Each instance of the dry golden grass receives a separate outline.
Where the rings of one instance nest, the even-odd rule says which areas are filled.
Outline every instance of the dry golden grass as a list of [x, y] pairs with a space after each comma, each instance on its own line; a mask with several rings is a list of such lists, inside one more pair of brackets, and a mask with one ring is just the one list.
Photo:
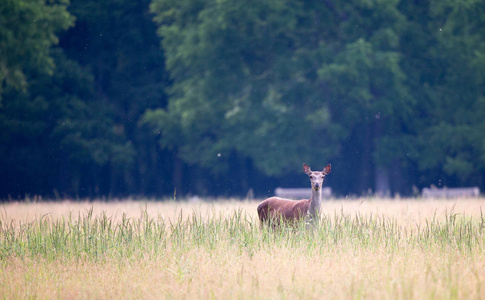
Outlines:
[[137, 218], [146, 211], [149, 216], [156, 218], [160, 217], [172, 221], [180, 217], [180, 212], [185, 216], [191, 215], [195, 211], [199, 212], [205, 215], [216, 213], [225, 215], [232, 214], [235, 209], [242, 209], [251, 215], [256, 216], [256, 210], [257, 202], [238, 201], [234, 200], [208, 201], [153, 201], [149, 200], [145, 201], [141, 200], [137, 201], [131, 200], [114, 201], [110, 202], [98, 201], [89, 202], [85, 201], [40, 202], [17, 202], [7, 203], [0, 206], [0, 215], [3, 220], [11, 220], [29, 222], [44, 216], [48, 216], [54, 219], [65, 217], [70, 214], [74, 216], [85, 213], [92, 209], [95, 216], [99, 216], [105, 214], [111, 217], [113, 221], [120, 222], [124, 213], [129, 218]]
[[[231, 200], [207, 201], [183, 201], [179, 202], [169, 201], [159, 202], [155, 201], [136, 201], [130, 200], [107, 202], [94, 201], [30, 202], [32, 203], [18, 202], [7, 203], [0, 206], [0, 215], [3, 220], [12, 220], [28, 222], [37, 219], [42, 216], [48, 215], [55, 219], [72, 214], [84, 213], [93, 208], [94, 215], [106, 214], [116, 221], [120, 220], [123, 214], [130, 218], [138, 218], [145, 210], [152, 217], [160, 217], [173, 220], [178, 218], [182, 212], [186, 217], [196, 211], [206, 215], [218, 214], [230, 215], [236, 210], [240, 209], [253, 218], [257, 218], [256, 208], [259, 201], [241, 201], [234, 199]], [[422, 222], [426, 219], [432, 219], [435, 214], [439, 218], [443, 218], [446, 212], [452, 211], [469, 216], [480, 217], [482, 206], [485, 206], [485, 200], [481, 198], [455, 199], [402, 199], [398, 200], [387, 199], [360, 198], [353, 200], [344, 200], [334, 199], [324, 202], [321, 208], [323, 214], [333, 214], [341, 211], [351, 214], [357, 213], [379, 215], [394, 218], [401, 224], [415, 225]]]
[[[481, 299], [485, 298], [485, 249], [483, 235], [467, 249], [461, 250], [452, 243], [411, 244], [405, 241], [396, 243], [395, 248], [371, 240], [369, 245], [345, 237], [334, 242], [322, 241], [323, 247], [318, 247], [318, 241], [312, 241], [312, 247], [299, 240], [298, 233], [292, 232], [274, 233], [281, 242], [262, 241], [273, 233], [260, 234], [259, 226], [255, 226], [247, 246], [235, 243], [226, 235], [214, 236], [217, 241], [214, 248], [192, 244], [188, 238], [182, 240], [188, 244], [175, 247], [168, 246], [155, 255], [142, 250], [131, 256], [119, 257], [111, 255], [99, 260], [83, 256], [73, 259], [25, 255], [3, 255], [0, 267], [0, 295], [4, 298], [60, 298], [64, 299], [87, 298], [109, 298], [230, 299], [234, 298], [253, 299], [275, 299], [284, 298], [307, 299], [369, 299]], [[47, 203], [8, 203], [0, 206], [0, 222], [20, 227], [20, 223], [34, 222], [46, 214], [53, 220], [86, 214], [90, 209], [95, 216], [107, 215], [116, 223], [122, 222], [123, 214], [130, 218], [138, 218], [145, 213], [155, 220], [175, 223], [181, 215], [188, 218], [195, 213], [205, 219], [216, 218], [230, 218], [236, 210], [246, 214], [248, 222], [257, 225], [256, 210], [257, 202], [228, 201], [213, 203], [123, 201], [114, 203], [96, 202], [64, 202]], [[365, 198], [353, 201], [334, 200], [323, 203], [322, 212], [329, 216], [343, 213], [355, 217], [367, 218], [372, 215], [391, 220], [410, 231], [425, 227], [426, 222], [437, 219], [444, 223], [451, 213], [458, 218], [471, 218], [476, 225], [483, 219], [481, 213], [482, 199], [436, 200], [383, 200]], [[296, 243], [286, 247], [285, 240]]]
[[309, 257], [301, 253], [279, 248], [268, 253], [264, 251], [258, 252], [251, 258], [246, 255], [237, 255], [226, 250], [209, 253], [199, 250], [190, 251], [179, 257], [166, 257], [154, 261], [141, 258], [134, 261], [109, 261], [101, 263], [81, 262], [70, 265], [60, 262], [32, 261], [12, 261], [2, 270], [0, 291], [5, 298], [13, 299], [33, 296], [40, 299], [53, 298], [144, 298], [206, 299], [214, 297], [218, 299], [243, 298], [293, 298], [308, 299], [337, 298], [341, 299], [356, 298], [386, 299], [393, 298], [412, 299], [482, 299], [485, 295], [483, 290], [485, 262], [483, 256], [475, 257], [415, 250], [392, 254], [377, 250], [351, 251], [347, 249], [330, 249], [319, 255]]

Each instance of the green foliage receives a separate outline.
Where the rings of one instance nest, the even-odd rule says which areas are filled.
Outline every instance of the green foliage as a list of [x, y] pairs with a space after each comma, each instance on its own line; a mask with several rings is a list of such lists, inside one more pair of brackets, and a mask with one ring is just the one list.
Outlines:
[[462, 184], [481, 185], [485, 167], [483, 159], [484, 147], [480, 141], [485, 140], [483, 122], [485, 108], [483, 104], [485, 77], [482, 54], [485, 50], [485, 31], [483, 27], [483, 1], [471, 1], [451, 2], [429, 1], [430, 18], [416, 24], [422, 28], [431, 38], [433, 47], [427, 50], [427, 57], [420, 58], [421, 66], [416, 71], [421, 82], [415, 84], [422, 84], [421, 95], [415, 95], [421, 100], [420, 110], [424, 111], [426, 119], [419, 122], [421, 129], [418, 133], [416, 146], [419, 150], [415, 157], [419, 164], [421, 170], [438, 170], [457, 179]]
[[[0, 168], [10, 172], [0, 175], [0, 195], [35, 193], [48, 194], [58, 190], [72, 194], [96, 195], [131, 194], [172, 194], [175, 185], [180, 193], [245, 193], [251, 188], [267, 191], [276, 183], [266, 179], [293, 175], [300, 170], [302, 162], [321, 166], [330, 161], [340, 173], [330, 185], [341, 194], [360, 193], [374, 187], [401, 193], [409, 192], [412, 185], [420, 187], [441, 182], [446, 185], [485, 185], [485, 94], [485, 59], [484, 0], [445, 1], [431, 0], [415, 2], [403, 1], [245, 1], [156, 0], [128, 1], [6, 0], [0, 2]], [[188, 190], [182, 191], [183, 182], [190, 182]], [[229, 176], [233, 182], [220, 182]]]
[[73, 25], [74, 17], [67, 12], [68, 0], [42, 1], [44, 0], [5, 0], [0, 3], [0, 100], [5, 89], [25, 90], [29, 84], [25, 72], [32, 72], [52, 74], [54, 70], [54, 62], [50, 54], [51, 46], [58, 43], [57, 33]]
[[[316, 32], [307, 30], [309, 25], [301, 21], [310, 13], [303, 9], [303, 4], [294, 1], [237, 3], [233, 1], [196, 3], [174, 6], [166, 1], [153, 1], [152, 9], [160, 26], [159, 33], [163, 39], [162, 44], [166, 54], [167, 67], [174, 81], [171, 90], [171, 99], [165, 112], [149, 113], [145, 119], [162, 132], [162, 145], [176, 146], [181, 157], [187, 162], [204, 166], [217, 172], [228, 167], [224, 158], [234, 151], [243, 157], [250, 157], [256, 166], [267, 174], [273, 175], [285, 170], [293, 170], [300, 165], [302, 160], [316, 161], [318, 157], [336, 154], [335, 137], [328, 133], [335, 129], [330, 122], [330, 116], [319, 94], [315, 65], [317, 41], [307, 46], [305, 40]], [[320, 149], [318, 154], [310, 149], [309, 144]], [[197, 17], [178, 17], [196, 13]], [[157, 116], [162, 120], [156, 121]]]
[[[159, 39], [156, 34], [156, 27], [148, 10], [149, 1], [83, 1], [73, 0], [69, 10], [77, 19], [76, 26], [64, 34], [61, 39], [64, 51], [69, 58], [79, 62], [82, 66], [91, 71], [94, 80], [87, 87], [93, 91], [92, 101], [81, 100], [77, 105], [84, 116], [67, 121], [63, 130], [69, 133], [69, 140], [64, 140], [72, 145], [79, 143], [77, 149], [84, 149], [73, 154], [86, 161], [88, 166], [97, 165], [109, 166], [109, 175], [111, 183], [104, 189], [113, 194], [127, 193], [132, 194], [147, 194], [158, 193], [162, 190], [173, 193], [173, 186], [168, 189], [163, 185], [163, 181], [169, 182], [170, 172], [160, 172], [160, 165], [166, 162], [166, 153], [157, 150], [157, 143], [140, 121], [140, 117], [146, 109], [163, 106], [165, 102], [165, 87], [169, 79], [164, 73], [164, 63], [163, 52], [159, 48]], [[124, 187], [122, 192], [116, 187], [115, 182]], [[165, 171], [170, 168], [171, 164], [165, 164]], [[70, 109], [72, 113], [76, 114], [76, 109]]]
[[[158, 24], [167, 66], [173, 80], [168, 107], [148, 112], [143, 119], [160, 133], [162, 147], [175, 150], [184, 161], [219, 172], [225, 170], [224, 157], [231, 153], [250, 158], [258, 168], [268, 175], [275, 175], [288, 170], [296, 170], [301, 161], [321, 163], [322, 159], [335, 160], [337, 164], [353, 166], [345, 179], [352, 189], [365, 189], [375, 184], [378, 170], [384, 170], [385, 175], [403, 173], [393, 185], [399, 185], [404, 177], [416, 183], [414, 171], [405, 169], [417, 162], [422, 172], [449, 178], [458, 178], [463, 185], [483, 172], [483, 144], [475, 142], [482, 139], [483, 116], [480, 101], [483, 97], [484, 76], [483, 67], [483, 1], [444, 2], [430, 1], [411, 3], [396, 1], [368, 1], [309, 3], [302, 1], [255, 2], [241, 4], [236, 1], [177, 1], [153, 0], [151, 8]], [[422, 177], [424, 183], [434, 179]]]
[[[403, 146], [402, 136], [406, 134], [401, 125], [411, 119], [415, 101], [410, 97], [405, 82], [407, 78], [401, 68], [403, 55], [399, 52], [399, 38], [400, 28], [405, 26], [404, 17], [397, 9], [396, 3], [389, 2], [373, 9], [373, 16], [360, 21], [357, 16], [351, 18], [353, 22], [342, 22], [339, 26], [345, 30], [349, 25], [364, 29], [357, 36], [336, 41], [334, 45], [326, 54], [321, 66], [318, 71], [320, 77], [328, 86], [329, 101], [335, 121], [340, 123], [342, 127], [346, 128], [351, 139], [364, 135], [365, 130], [370, 132], [362, 142], [355, 146], [363, 148], [366, 143], [370, 143], [372, 155], [363, 157], [364, 160], [372, 160], [373, 165], [388, 167], [395, 159], [399, 159], [402, 155], [402, 151], [393, 151]], [[361, 14], [360, 10], [351, 10], [347, 13]], [[364, 5], [364, 9], [369, 9]]]
[[75, 193], [79, 193], [79, 186], [75, 183], [86, 170], [86, 165], [93, 165], [98, 168], [108, 165], [114, 168], [128, 168], [133, 162], [134, 152], [131, 145], [125, 141], [122, 131], [116, 128], [105, 106], [97, 105], [94, 93], [89, 89], [93, 81], [93, 77], [76, 63], [67, 59], [58, 51], [53, 51], [52, 58], [56, 65], [56, 72], [50, 76], [43, 76], [31, 81], [29, 91], [24, 93], [13, 92], [7, 94], [4, 105], [0, 110], [1, 145], [0, 150], [1, 155], [0, 164], [10, 170], [12, 179], [24, 177], [39, 185], [34, 187], [46, 191], [58, 177], [56, 166], [69, 165], [69, 169], [61, 171], [62, 176], [74, 177], [74, 183], [68, 183], [67, 189]]
[[[134, 192], [136, 182], [128, 176], [131, 171], [140, 172], [134, 168], [140, 166], [146, 173], [151, 165], [156, 172], [156, 163], [135, 161], [137, 154], [147, 152], [155, 147], [150, 137], [139, 132], [138, 117], [147, 107], [158, 105], [163, 96], [163, 53], [155, 47], [158, 43], [151, 17], [141, 13], [148, 10], [148, 4], [116, 1], [99, 3], [95, 1], [75, 1], [68, 7], [69, 2], [59, 1], [5, 1], [0, 6], [6, 6], [1, 11], [9, 16], [8, 24], [1, 24], [0, 33], [9, 38], [0, 48], [9, 54], [0, 58], [0, 63], [6, 57], [10, 68], [6, 74], [12, 74], [16, 70], [21, 71], [22, 79], [17, 86], [8, 83], [9, 77], [2, 81], [4, 104], [0, 109], [1, 153], [0, 168], [10, 170], [0, 185], [2, 197], [20, 195], [28, 191], [51, 196], [57, 192], [81, 196], [113, 193], [116, 185], [125, 186], [124, 192]], [[73, 24], [76, 17], [76, 24], [66, 33], [59, 33]], [[124, 30], [131, 27], [129, 36]], [[60, 41], [60, 48], [52, 47]]]

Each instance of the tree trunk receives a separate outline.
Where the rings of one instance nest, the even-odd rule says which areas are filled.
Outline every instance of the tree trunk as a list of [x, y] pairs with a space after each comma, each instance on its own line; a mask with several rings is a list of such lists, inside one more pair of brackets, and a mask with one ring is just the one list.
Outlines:
[[371, 176], [372, 172], [372, 165], [371, 163], [372, 159], [371, 155], [372, 151], [372, 145], [373, 141], [372, 136], [372, 130], [370, 125], [365, 127], [364, 137], [363, 144], [362, 142], [363, 147], [361, 157], [361, 165], [359, 179], [359, 183], [358, 187], [360, 192], [364, 194], [367, 194], [371, 186], [370, 181]]
[[391, 175], [390, 173], [392, 191], [395, 197], [398, 194], [402, 194], [406, 191], [402, 190], [405, 185], [404, 179], [402, 175], [402, 171], [401, 166], [399, 160], [394, 160], [392, 164]]
[[390, 196], [390, 183], [389, 172], [387, 168], [375, 166], [375, 194], [380, 197], [386, 197]]
[[177, 154], [174, 154], [173, 167], [173, 174], [172, 179], [173, 177], [174, 194], [181, 195], [183, 195], [183, 162], [177, 156]]
[[[390, 196], [390, 185], [389, 168], [383, 165], [382, 159], [376, 155], [373, 156], [374, 173], [374, 177], [375, 195], [379, 197], [386, 197]], [[373, 122], [373, 135], [372, 140], [374, 148], [372, 152], [376, 153], [376, 145], [379, 141], [382, 135], [383, 130], [383, 126], [381, 118], [379, 113], [377, 113]]]

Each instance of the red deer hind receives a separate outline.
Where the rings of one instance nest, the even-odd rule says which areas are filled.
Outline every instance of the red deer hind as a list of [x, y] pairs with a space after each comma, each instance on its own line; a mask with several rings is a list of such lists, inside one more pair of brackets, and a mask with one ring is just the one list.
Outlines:
[[268, 222], [274, 225], [278, 224], [280, 220], [287, 221], [296, 221], [305, 218], [309, 215], [311, 220], [315, 220], [319, 209], [322, 196], [321, 195], [321, 189], [325, 176], [331, 172], [331, 165], [329, 164], [320, 172], [313, 172], [308, 165], [303, 164], [303, 169], [304, 173], [309, 175], [312, 189], [310, 199], [300, 200], [293, 200], [276, 197], [272, 197], [268, 198], [259, 204], [257, 210], [259, 218], [262, 223]]

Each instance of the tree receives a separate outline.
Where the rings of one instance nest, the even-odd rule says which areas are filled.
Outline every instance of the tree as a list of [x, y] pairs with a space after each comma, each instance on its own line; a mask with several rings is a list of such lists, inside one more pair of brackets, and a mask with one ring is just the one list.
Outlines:
[[[355, 190], [364, 191], [373, 186], [378, 194], [388, 194], [391, 190], [391, 170], [395, 173], [400, 173], [406, 146], [409, 124], [413, 122], [414, 100], [410, 97], [406, 83], [407, 78], [401, 67], [403, 58], [400, 52], [400, 36], [402, 29], [406, 27], [405, 17], [399, 12], [396, 1], [386, 1], [382, 3], [378, 1], [362, 2], [357, 1], [351, 4], [338, 3], [333, 9], [335, 14], [341, 17], [335, 30], [342, 34], [327, 42], [332, 46], [325, 48], [325, 58], [319, 70], [320, 79], [327, 85], [328, 102], [333, 116], [348, 132], [347, 138], [342, 145], [342, 157], [352, 165], [352, 169], [360, 170], [350, 177], [347, 186], [357, 183]], [[399, 191], [400, 177], [393, 182], [394, 190]]]
[[419, 89], [422, 98], [420, 109], [426, 118], [422, 122], [417, 137], [416, 149], [414, 156], [418, 162], [420, 170], [427, 175], [423, 180], [426, 184], [461, 185], [483, 185], [485, 181], [484, 175], [485, 167], [485, 146], [481, 141], [485, 140], [484, 132], [485, 76], [484, 68], [485, 36], [483, 13], [485, 1], [470, 1], [452, 2], [428, 1], [424, 7], [429, 18], [419, 23], [421, 31], [424, 35], [421, 40], [428, 40], [428, 48], [424, 56], [414, 53], [413, 58], [419, 62], [420, 70], [416, 72], [421, 85]]
[[[53, 30], [65, 29], [61, 12], [65, 12], [72, 23], [73, 18], [65, 9], [66, 1], [62, 5], [52, 4], [42, 6], [43, 1], [9, 2], [4, 12], [13, 20], [23, 20], [27, 22], [2, 29], [10, 39], [7, 49], [9, 57], [18, 57], [18, 64], [11, 68], [22, 70], [22, 77], [26, 84], [19, 85], [27, 88], [17, 89], [7, 85], [4, 94], [4, 105], [0, 110], [1, 143], [0, 148], [0, 165], [3, 170], [9, 170], [2, 177], [1, 194], [14, 196], [29, 193], [51, 196], [56, 193], [62, 195], [80, 196], [119, 195], [133, 192], [133, 175], [128, 173], [135, 166], [135, 148], [127, 136], [124, 124], [118, 122], [118, 115], [114, 113], [123, 106], [110, 106], [96, 84], [101, 79], [91, 73], [89, 67], [80, 66], [77, 62], [67, 57], [64, 52], [84, 62], [73, 54], [73, 49], [66, 46], [66, 36], [62, 34], [60, 45], [65, 49], [51, 47], [58, 39]], [[145, 73], [133, 70], [131, 78], [137, 76], [141, 82]], [[137, 90], [147, 97], [153, 90], [160, 89], [157, 85], [154, 89]], [[137, 128], [137, 120], [132, 120], [131, 128]], [[127, 86], [126, 82], [119, 78], [113, 79]], [[32, 57], [19, 55], [33, 52]], [[138, 114], [143, 111], [145, 107], [140, 107]], [[34, 19], [36, 24], [27, 24]], [[125, 95], [130, 92], [124, 88]], [[156, 70], [153, 77], [160, 73]], [[152, 35], [156, 38], [153, 30]]]
[[[369, 175], [382, 169], [387, 177], [391, 166], [401, 153], [395, 151], [404, 142], [395, 134], [401, 132], [410, 118], [413, 103], [406, 90], [405, 75], [400, 68], [399, 29], [404, 23], [404, 18], [397, 9], [397, 1], [341, 3], [309, 3], [302, 1], [253, 2], [241, 4], [236, 1], [208, 2], [189, 1], [177, 2], [153, 0], [152, 9], [156, 16], [169, 70], [174, 81], [168, 108], [146, 113], [146, 120], [163, 133], [161, 142], [164, 147], [176, 146], [182, 159], [190, 163], [201, 165], [215, 171], [226, 166], [221, 158], [233, 151], [252, 160], [256, 166], [267, 175], [274, 175], [291, 170], [297, 170], [302, 161], [321, 163], [322, 159], [338, 159], [341, 151], [363, 151], [358, 174], [363, 178], [358, 188], [365, 189], [373, 183]], [[355, 177], [349, 175], [349, 183]]]
[[115, 129], [130, 147], [126, 155], [131, 157], [123, 168], [111, 168], [108, 177], [114, 178], [106, 189], [111, 194], [133, 194], [160, 195], [173, 192], [168, 176], [163, 171], [164, 165], [170, 163], [171, 156], [170, 152], [160, 152], [154, 139], [140, 121], [140, 117], [147, 108], [153, 108], [165, 105], [165, 87], [170, 82], [165, 74], [163, 53], [158, 46], [160, 41], [156, 34], [156, 27], [148, 10], [149, 1], [98, 1], [94, 0], [84, 1], [73, 0], [69, 10], [76, 18], [76, 26], [62, 35], [60, 44], [68, 57], [78, 62], [84, 67], [92, 71], [96, 105], [108, 113]]
[[[105, 186], [110, 186], [110, 179], [106, 174], [105, 167], [122, 169], [133, 160], [133, 150], [122, 134], [116, 130], [108, 111], [101, 106], [96, 105], [96, 98], [92, 88], [93, 79], [90, 73], [83, 69], [76, 63], [67, 59], [58, 49], [57, 51], [51, 51], [51, 57], [56, 66], [55, 72], [51, 75], [37, 76], [35, 80], [29, 80], [29, 91], [6, 93], [5, 104], [0, 111], [0, 126], [2, 130], [0, 148], [0, 165], [3, 170], [9, 170], [3, 174], [1, 190], [13, 196], [21, 195], [27, 192], [49, 196], [58, 193], [58, 195], [93, 196], [100, 193], [107, 194], [110, 190], [104, 190], [103, 181], [108, 180]], [[32, 79], [31, 75], [26, 72], [26, 79]]]
[[42, 0], [5, 0], [0, 2], [0, 101], [5, 90], [13, 89], [19, 91], [25, 91], [28, 86], [28, 80], [25, 73], [30, 72], [53, 74], [54, 66], [54, 62], [50, 54], [51, 46], [58, 43], [58, 39], [57, 35], [60, 31], [72, 26], [74, 19], [67, 11], [68, 0], [56, 0], [47, 2]]
[[[161, 144], [165, 147], [175, 147], [180, 158], [188, 163], [204, 167], [216, 174], [226, 172], [234, 152], [243, 162], [249, 158], [259, 170], [268, 175], [276, 175], [283, 171], [300, 169], [301, 161], [305, 158], [309, 163], [319, 161], [336, 153], [336, 137], [333, 132], [337, 126], [331, 124], [327, 108], [318, 88], [315, 59], [317, 54], [318, 40], [307, 45], [306, 40], [316, 33], [308, 28], [310, 21], [303, 21], [308, 15], [303, 3], [291, 1], [240, 3], [236, 1], [209, 2], [185, 1], [174, 3], [170, 1], [153, 1], [152, 9], [160, 26], [159, 31], [166, 56], [167, 67], [172, 77], [171, 97], [167, 108], [147, 112], [145, 120], [162, 133]], [[238, 174], [239, 179], [248, 175]]]
[[49, 155], [49, 146], [44, 137], [47, 126], [48, 100], [31, 92], [32, 87], [44, 77], [54, 75], [55, 61], [52, 50], [52, 46], [58, 43], [57, 33], [73, 25], [73, 17], [66, 11], [67, 1], [50, 1], [50, 2], [30, 0], [8, 0], [0, 2], [0, 167], [3, 171], [0, 187], [4, 197], [5, 193], [20, 194], [26, 191], [36, 191], [43, 192], [50, 186], [51, 174], [48, 161], [44, 159]]
[[7, 170], [0, 175], [0, 193], [2, 197], [30, 194], [83, 196], [173, 195], [175, 185], [177, 194], [192, 193], [204, 195], [243, 195], [251, 188], [261, 195], [278, 184], [297, 185], [302, 161], [315, 166], [331, 163], [334, 171], [327, 183], [339, 194], [410, 192], [411, 185], [485, 185], [485, 118], [484, 0], [440, 1], [354, 0], [350, 1], [258, 1], [144, 0], [74, 1], [6, 0], [0, 3], [0, 169]]

